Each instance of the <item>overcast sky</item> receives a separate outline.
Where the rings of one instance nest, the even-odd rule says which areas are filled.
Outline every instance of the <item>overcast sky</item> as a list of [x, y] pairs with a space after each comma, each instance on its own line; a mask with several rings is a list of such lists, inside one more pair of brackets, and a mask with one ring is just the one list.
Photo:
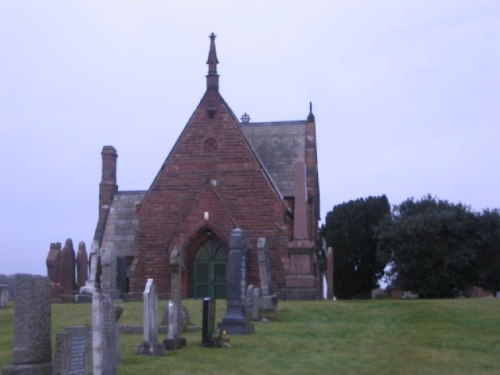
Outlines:
[[455, 203], [461, 202], [478, 211], [487, 208], [500, 208], [500, 1], [465, 0], [225, 1], [53, 1], [0, 0], [0, 273], [24, 272], [46, 274], [45, 262], [50, 243], [72, 238], [75, 246], [83, 239], [89, 250], [97, 219], [102, 145], [114, 145], [118, 152], [118, 189], [146, 191], [204, 93], [210, 32], [216, 33], [221, 93], [238, 118], [246, 111], [254, 121], [305, 120], [312, 100], [317, 127], [322, 217], [337, 204], [361, 197], [386, 194], [393, 206], [410, 197], [420, 198], [428, 193]]

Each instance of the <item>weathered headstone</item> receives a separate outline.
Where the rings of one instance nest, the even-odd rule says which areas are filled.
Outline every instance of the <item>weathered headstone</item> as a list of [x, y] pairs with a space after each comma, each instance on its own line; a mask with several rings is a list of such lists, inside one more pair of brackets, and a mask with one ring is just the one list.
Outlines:
[[252, 284], [251, 284], [247, 286], [246, 293], [246, 308], [247, 320], [252, 320], [253, 300], [253, 293], [255, 286]]
[[116, 375], [117, 371], [118, 359], [117, 347], [118, 339], [117, 335], [118, 329], [116, 321], [115, 310], [112, 297], [107, 293], [96, 290], [93, 295], [92, 308], [92, 327], [93, 367], [93, 375]]
[[52, 299], [54, 301], [59, 301], [60, 296], [61, 292], [61, 280], [62, 262], [62, 258], [61, 243], [57, 242], [58, 243], [51, 243], [50, 246], [49, 252], [46, 259], [47, 275], [51, 279]]
[[76, 283], [78, 289], [84, 286], [88, 278], [88, 255], [86, 249], [85, 242], [80, 240], [78, 251], [76, 257], [77, 280]]
[[333, 293], [334, 287], [334, 254], [333, 249], [332, 247], [328, 247], [327, 254], [327, 282], [328, 286], [327, 293], [327, 299], [333, 299], [334, 297], [334, 291]]
[[67, 239], [61, 253], [62, 258], [61, 261], [61, 272], [60, 276], [61, 292], [61, 298], [64, 300], [74, 301], [75, 283], [75, 253], [71, 239]]
[[263, 320], [262, 319], [262, 301], [263, 303], [262, 289], [260, 288], [254, 288], [252, 292], [252, 313], [251, 311], [252, 320], [257, 321]]
[[137, 346], [136, 351], [137, 354], [158, 356], [165, 355], [165, 348], [163, 344], [158, 342], [158, 297], [155, 288], [154, 282], [152, 278], [148, 278], [143, 295], [144, 310], [143, 315], [144, 331], [143, 338], [143, 342]]
[[230, 335], [244, 335], [254, 333], [254, 328], [253, 324], [249, 323], [246, 310], [246, 253], [247, 249], [245, 235], [242, 229], [236, 228], [231, 231], [230, 241], [228, 291], [227, 296], [227, 310], [219, 327], [224, 330]]
[[88, 375], [90, 372], [90, 364], [91, 338], [90, 331], [88, 326], [76, 326], [72, 327], [66, 327], [63, 332], [58, 333], [56, 339], [56, 350], [53, 363], [53, 375]]
[[113, 299], [117, 299], [120, 297], [120, 293], [117, 287], [117, 258], [116, 251], [113, 244], [110, 244], [107, 248], [101, 250], [102, 279], [102, 290], [107, 293], [111, 295]]
[[2, 375], [51, 375], [52, 370], [51, 359], [51, 294], [50, 279], [47, 277], [22, 274], [15, 275], [15, 292], [16, 296], [15, 309], [13, 364], [3, 368]]
[[203, 299], [202, 320], [202, 346], [216, 346], [215, 339], [215, 299], [207, 297]]
[[4, 308], [7, 307], [8, 299], [8, 285], [0, 285], [0, 308]]
[[259, 237], [257, 243], [257, 251], [259, 267], [260, 285], [262, 292], [263, 297], [262, 306], [263, 311], [273, 311], [277, 309], [278, 300], [276, 295], [273, 292], [271, 272], [271, 267], [269, 250], [266, 238], [264, 237]]
[[180, 322], [179, 315], [180, 317], [181, 291], [182, 286], [181, 281], [182, 259], [181, 253], [177, 247], [174, 247], [171, 252], [170, 257], [171, 283], [171, 299], [168, 305], [168, 334], [167, 339], [164, 340], [164, 344], [167, 350], [173, 350], [181, 348], [186, 345], [186, 339], [180, 336]]
[[[189, 332], [197, 328], [191, 324], [189, 313], [187, 306], [181, 302], [178, 312], [178, 319], [179, 333], [184, 332]], [[160, 324], [168, 327], [169, 321], [169, 301], [165, 304]]]
[[96, 278], [101, 276], [97, 275], [98, 264], [100, 261], [100, 254], [98, 241], [93, 241], [90, 257], [90, 271], [89, 276], [84, 286], [80, 288], [80, 292], [75, 296], [76, 302], [92, 302], [93, 293], [96, 291]]
[[60, 265], [61, 257], [60, 259], [61, 243], [51, 243], [50, 246], [49, 252], [46, 259], [47, 275], [50, 279], [52, 283], [60, 283]]

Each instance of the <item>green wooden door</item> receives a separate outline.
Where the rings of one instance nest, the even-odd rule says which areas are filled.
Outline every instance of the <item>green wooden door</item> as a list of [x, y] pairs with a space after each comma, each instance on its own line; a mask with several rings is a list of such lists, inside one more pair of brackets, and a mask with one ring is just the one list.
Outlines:
[[225, 249], [218, 241], [212, 240], [207, 240], [200, 248], [197, 253], [194, 263], [193, 290], [194, 293], [193, 298], [200, 298], [209, 297], [226, 299], [227, 269], [227, 255]]

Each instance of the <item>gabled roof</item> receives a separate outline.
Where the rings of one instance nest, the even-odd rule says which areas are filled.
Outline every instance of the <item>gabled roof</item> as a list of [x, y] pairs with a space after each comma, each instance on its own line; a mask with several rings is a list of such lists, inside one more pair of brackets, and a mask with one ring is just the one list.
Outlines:
[[241, 123], [241, 128], [244, 134], [259, 158], [262, 162], [282, 195], [285, 197], [290, 197], [294, 196], [295, 162], [298, 160], [305, 160], [306, 134], [306, 127], [307, 121], [302, 121], [267, 122], [249, 123]]

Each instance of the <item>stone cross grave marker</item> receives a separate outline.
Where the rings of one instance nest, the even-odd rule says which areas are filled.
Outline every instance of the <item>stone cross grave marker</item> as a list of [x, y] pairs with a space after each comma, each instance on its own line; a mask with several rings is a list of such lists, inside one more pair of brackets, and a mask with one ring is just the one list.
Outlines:
[[15, 298], [14, 333], [13, 364], [3, 368], [2, 375], [51, 375], [52, 371], [51, 358], [51, 290], [50, 279], [47, 277], [22, 274], [15, 274]]
[[159, 356], [165, 355], [165, 348], [163, 344], [158, 342], [158, 299], [153, 278], [148, 278], [146, 284], [143, 294], [143, 301], [144, 305], [143, 320], [144, 327], [143, 342], [137, 346], [135, 354]]
[[230, 242], [229, 261], [229, 271], [227, 299], [227, 309], [222, 321], [218, 327], [225, 330], [230, 335], [244, 335], [254, 333], [254, 325], [248, 322], [246, 307], [246, 253], [247, 249], [244, 231], [239, 228], [231, 230]]

